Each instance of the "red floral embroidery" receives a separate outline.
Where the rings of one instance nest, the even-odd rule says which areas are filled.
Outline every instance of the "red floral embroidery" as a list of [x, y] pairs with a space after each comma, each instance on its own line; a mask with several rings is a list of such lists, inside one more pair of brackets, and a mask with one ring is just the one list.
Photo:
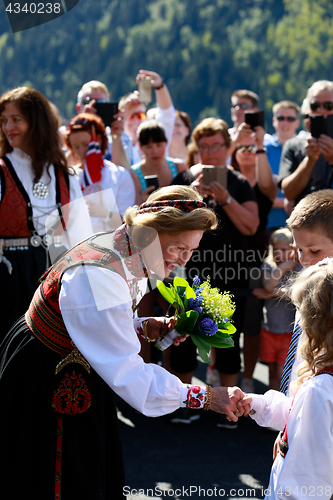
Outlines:
[[143, 333], [143, 329], [140, 325], [137, 329], [137, 334], [144, 339], [145, 339], [144, 332]]
[[188, 386], [187, 399], [183, 402], [185, 403], [187, 408], [199, 408], [203, 407], [204, 397], [204, 395], [200, 386]]
[[52, 407], [58, 412], [64, 414], [71, 415], [83, 413], [91, 406], [91, 394], [84, 379], [83, 378], [81, 373], [76, 375], [74, 370], [72, 374], [66, 373], [57, 390], [53, 392]]

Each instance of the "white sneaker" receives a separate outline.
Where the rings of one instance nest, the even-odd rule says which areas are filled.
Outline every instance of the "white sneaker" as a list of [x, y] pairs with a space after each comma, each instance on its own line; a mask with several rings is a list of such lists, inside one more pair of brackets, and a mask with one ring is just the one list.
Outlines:
[[246, 393], [253, 393], [255, 392], [254, 383], [252, 378], [243, 378], [240, 385], [241, 390]]
[[220, 375], [217, 369], [212, 369], [209, 367], [207, 368], [206, 377], [206, 384], [210, 385], [213, 387], [218, 387], [221, 385], [220, 380]]

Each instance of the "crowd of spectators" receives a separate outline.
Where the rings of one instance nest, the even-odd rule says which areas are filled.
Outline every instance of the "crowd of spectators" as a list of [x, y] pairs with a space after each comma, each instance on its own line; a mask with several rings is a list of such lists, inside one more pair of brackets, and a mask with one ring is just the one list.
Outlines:
[[[99, 115], [98, 104], [110, 102], [110, 94], [105, 84], [98, 81], [86, 82], [78, 91], [76, 109], [77, 115], [69, 118], [67, 124], [61, 126], [54, 104], [43, 102], [51, 117], [43, 126], [57, 125], [62, 138], [62, 156], [40, 159], [49, 165], [53, 163], [66, 173], [70, 167], [76, 172], [69, 186], [71, 199], [76, 197], [80, 186], [90, 217], [81, 211], [80, 217], [89, 217], [93, 232], [116, 229], [129, 206], [143, 203], [154, 189], [173, 184], [186, 184], [196, 188], [220, 220], [217, 230], [205, 234], [185, 270], [175, 270], [191, 282], [196, 275], [203, 280], [210, 278], [212, 286], [232, 292], [236, 305], [234, 347], [226, 350], [214, 349], [211, 353], [212, 365], [206, 373], [213, 383], [226, 386], [240, 385], [245, 392], [254, 392], [253, 374], [258, 358], [269, 364], [272, 387], [277, 387], [284, 359], [280, 351], [267, 357], [267, 333], [291, 335], [290, 311], [282, 329], [276, 328], [281, 312], [281, 294], [277, 291], [285, 275], [299, 269], [294, 254], [288, 251], [290, 236], [285, 234], [286, 220], [296, 204], [310, 192], [332, 187], [333, 142], [328, 125], [318, 133], [314, 131], [314, 117], [322, 115], [324, 125], [328, 116], [333, 114], [333, 81], [317, 81], [309, 89], [301, 107], [286, 98], [272, 107], [274, 135], [267, 134], [263, 125], [251, 126], [247, 121], [247, 114], [260, 111], [260, 97], [251, 90], [236, 90], [231, 97], [231, 127], [229, 116], [204, 118], [192, 131], [190, 110], [176, 110], [169, 89], [161, 76], [154, 71], [140, 70], [136, 78], [139, 90], [142, 79], [150, 81], [155, 108], [150, 106], [137, 89], [119, 99], [118, 110], [106, 124]], [[0, 171], [0, 266], [7, 283], [12, 267], [17, 265], [13, 257], [20, 251], [5, 244], [8, 237], [27, 237], [29, 231], [10, 229], [6, 219], [5, 186], [12, 167], [1, 163]], [[23, 163], [34, 148], [41, 148], [39, 139], [31, 134], [28, 148], [21, 148], [26, 156], [16, 157], [20, 143], [11, 142], [8, 127], [12, 127], [15, 139], [15, 120], [10, 112], [22, 105], [12, 97], [23, 90], [17, 89], [0, 99], [1, 127], [11, 146], [2, 139], [1, 156], [8, 155], [14, 162]], [[195, 347], [189, 339], [179, 347], [172, 346], [164, 355], [164, 365], [184, 382], [190, 383], [196, 367]], [[93, 134], [103, 157], [98, 182], [87, 179], [85, 167], [91, 148]], [[144, 300], [139, 314], [150, 317], [157, 309], [165, 315], [167, 307], [154, 289]], [[173, 419], [173, 423], [191, 423], [196, 417], [183, 408]], [[44, 177], [38, 174], [25, 181], [25, 189], [35, 186]], [[242, 379], [240, 337], [244, 333], [244, 362]], [[238, 425], [223, 418], [218, 426], [233, 429]], [[31, 297], [37, 282], [34, 274], [31, 285], [23, 307]], [[150, 359], [150, 346], [144, 345], [142, 355], [146, 360]], [[21, 307], [10, 318], [10, 324], [23, 312]], [[213, 167], [214, 175], [207, 181], [207, 166]], [[273, 269], [280, 271], [278, 279], [270, 280]], [[8, 283], [8, 289], [14, 294], [19, 285]], [[17, 170], [18, 179], [17, 184], [24, 182]], [[265, 349], [259, 344], [265, 335]], [[41, 248], [48, 252], [48, 245], [42, 243]], [[13, 275], [17, 281], [17, 272], [14, 268]], [[33, 230], [38, 237], [38, 227]], [[39, 230], [42, 237], [47, 233]]]

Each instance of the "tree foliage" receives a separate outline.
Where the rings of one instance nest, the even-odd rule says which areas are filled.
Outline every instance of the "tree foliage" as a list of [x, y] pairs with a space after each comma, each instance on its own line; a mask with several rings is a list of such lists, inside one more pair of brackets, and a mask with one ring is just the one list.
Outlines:
[[208, 115], [220, 116], [230, 122], [230, 95], [237, 88], [247, 88], [259, 93], [261, 105], [267, 111], [267, 124], [269, 130], [271, 106], [274, 102], [287, 98], [301, 103], [309, 86], [317, 79], [333, 79], [333, 43], [332, 0], [214, 0], [154, 0], [80, 0], [79, 4], [65, 15], [47, 24], [12, 35], [2, 1], [0, 5], [0, 92], [19, 85], [28, 85], [37, 88], [56, 104], [65, 120], [74, 114], [77, 93], [83, 83], [93, 79], [101, 80], [107, 85], [114, 101], [135, 88], [135, 76], [140, 68], [157, 71], [165, 78], [177, 108], [189, 112], [194, 123]]

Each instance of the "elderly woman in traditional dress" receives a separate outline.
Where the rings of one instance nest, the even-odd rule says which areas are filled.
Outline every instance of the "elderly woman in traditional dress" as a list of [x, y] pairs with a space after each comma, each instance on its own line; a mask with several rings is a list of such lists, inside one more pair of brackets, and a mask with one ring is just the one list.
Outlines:
[[[184, 265], [198, 245], [204, 232], [215, 227], [216, 217], [206, 206], [199, 194], [190, 187], [174, 186], [158, 189], [143, 205], [130, 208], [126, 211], [123, 224], [114, 232], [99, 233], [73, 247], [45, 276], [27, 312], [10, 331], [2, 347], [0, 381], [0, 391], [6, 404], [2, 407], [0, 423], [6, 431], [0, 447], [6, 459], [3, 470], [2, 493], [5, 497], [23, 498], [28, 486], [36, 498], [53, 499], [61, 493], [62, 500], [122, 498], [124, 481], [116, 413], [112, 395], [113, 391], [137, 410], [148, 416], [160, 416], [174, 411], [180, 407], [203, 408], [225, 413], [234, 420], [245, 411], [237, 405], [243, 394], [238, 388], [212, 388], [186, 385], [159, 365], [145, 363], [139, 355], [140, 345], [138, 334], [149, 340], [157, 340], [164, 318], [138, 318], [135, 313], [146, 288], [148, 278], [153, 272], [164, 279], [176, 265]], [[167, 320], [166, 329], [174, 327], [173, 320]], [[17, 482], [17, 470], [21, 478]]]

